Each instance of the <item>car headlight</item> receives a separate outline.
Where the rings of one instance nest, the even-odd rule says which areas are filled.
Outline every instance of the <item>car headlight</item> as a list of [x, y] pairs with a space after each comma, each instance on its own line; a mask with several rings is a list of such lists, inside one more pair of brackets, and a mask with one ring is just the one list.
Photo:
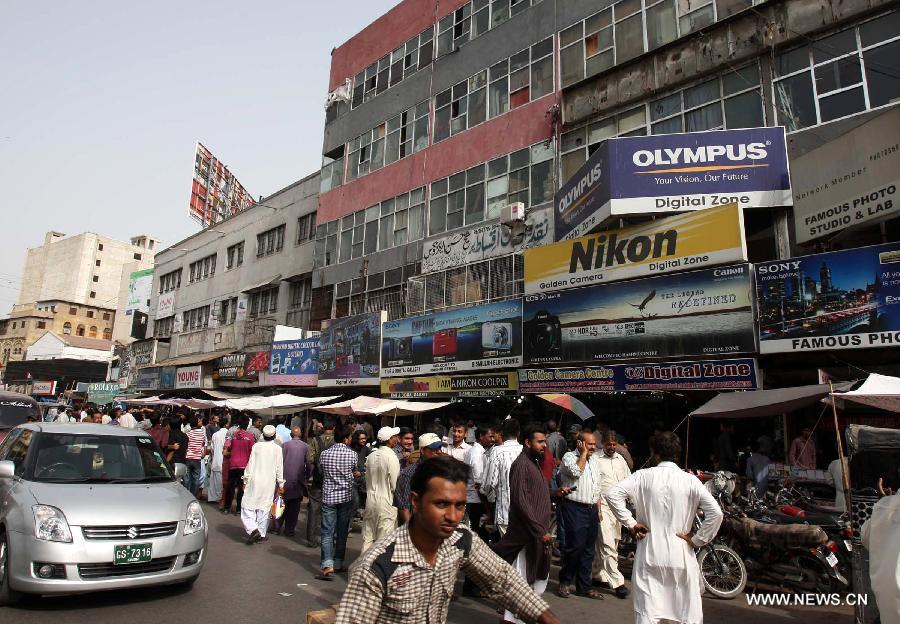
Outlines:
[[186, 535], [190, 535], [203, 529], [204, 523], [204, 516], [200, 504], [195, 500], [188, 505], [183, 534]]
[[32, 506], [35, 523], [35, 535], [37, 539], [48, 541], [72, 543], [72, 534], [64, 514], [58, 509], [51, 506], [38, 504]]

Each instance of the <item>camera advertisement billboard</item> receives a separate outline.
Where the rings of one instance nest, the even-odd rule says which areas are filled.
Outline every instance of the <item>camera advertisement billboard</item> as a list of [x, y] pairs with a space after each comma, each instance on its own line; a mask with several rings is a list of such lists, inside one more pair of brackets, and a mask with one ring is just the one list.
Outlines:
[[514, 372], [501, 372], [490, 374], [448, 375], [396, 378], [382, 378], [381, 383], [381, 395], [391, 398], [467, 397], [488, 397], [511, 396], [519, 394], [518, 375]]
[[382, 323], [387, 320], [387, 313], [382, 311], [363, 314], [345, 318], [331, 320], [327, 327], [323, 327], [319, 339], [319, 366], [318, 387], [379, 385], [380, 369], [380, 350], [382, 331]]
[[524, 357], [526, 364], [533, 364], [701, 356], [749, 353], [756, 351], [756, 332], [753, 314], [752, 283], [750, 265], [741, 264], [705, 270], [526, 296], [523, 315]]
[[189, 208], [190, 215], [204, 228], [224, 220], [254, 205], [254, 198], [241, 184], [225, 164], [216, 158], [208, 148], [198, 142], [196, 147], [194, 167]]
[[519, 367], [522, 362], [522, 301], [517, 299], [508, 301], [452, 310], [392, 321], [385, 323], [382, 344], [383, 376], [414, 375], [433, 373]]
[[756, 283], [760, 325], [760, 353], [772, 353], [861, 348], [896, 347], [900, 344], [900, 242], [756, 264]]
[[300, 340], [289, 340], [273, 342], [268, 373], [265, 376], [266, 385], [285, 386], [310, 386], [314, 387], [318, 385], [319, 361], [319, 338]]
[[525, 293], [532, 294], [652, 275], [746, 261], [747, 253], [744, 239], [743, 212], [735, 203], [725, 206], [702, 211], [681, 214], [631, 227], [607, 231], [569, 241], [564, 241], [524, 251]]
[[678, 390], [750, 390], [758, 388], [758, 374], [756, 360], [751, 358], [740, 359], [663, 362], [556, 368], [518, 369], [519, 386], [521, 393], [553, 393]]
[[788, 166], [784, 127], [767, 127], [736, 130], [722, 130], [675, 134], [612, 138], [601, 144], [577, 173], [555, 195], [555, 233], [558, 240], [567, 240], [584, 236], [612, 216], [667, 213], [701, 210], [736, 202], [742, 208], [789, 206], [793, 203]]

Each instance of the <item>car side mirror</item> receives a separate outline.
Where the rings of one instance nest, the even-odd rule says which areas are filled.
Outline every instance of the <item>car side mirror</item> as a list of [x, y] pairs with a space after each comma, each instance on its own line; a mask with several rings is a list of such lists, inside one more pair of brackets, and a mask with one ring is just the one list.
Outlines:
[[15, 473], [15, 464], [11, 461], [5, 460], [0, 462], [0, 478], [10, 478], [14, 477]]
[[[187, 473], [187, 466], [182, 463], [174, 463], [174, 471], [176, 479], [182, 479]], [[1, 464], [6, 462], [0, 462]]]

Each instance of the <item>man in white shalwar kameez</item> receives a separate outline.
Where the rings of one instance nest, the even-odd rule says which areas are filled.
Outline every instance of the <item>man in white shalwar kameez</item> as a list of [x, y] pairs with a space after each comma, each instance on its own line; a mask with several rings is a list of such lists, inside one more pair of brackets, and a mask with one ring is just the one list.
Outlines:
[[880, 614], [882, 624], [900, 624], [900, 494], [883, 497], [874, 505], [871, 516], [862, 527], [861, 534], [862, 544], [869, 552], [869, 572], [872, 588]]
[[366, 471], [365, 477], [367, 498], [363, 521], [363, 543], [361, 552], [365, 553], [372, 544], [393, 531], [397, 525], [397, 509], [393, 504], [397, 481], [400, 470], [400, 463], [393, 448], [399, 443], [400, 428], [386, 426], [379, 429], [378, 436], [379, 448], [368, 456], [365, 463]]
[[210, 472], [208, 481], [207, 498], [207, 502], [217, 502], [221, 497], [222, 493], [222, 475], [224, 455], [224, 448], [228, 432], [227, 419], [223, 426], [212, 435], [210, 444], [211, 450], [209, 468]]
[[283, 474], [283, 452], [281, 447], [275, 443], [276, 432], [274, 426], [268, 425], [262, 430], [262, 441], [254, 444], [243, 477], [245, 488], [241, 506], [241, 519], [248, 535], [247, 544], [252, 544], [265, 539], [275, 493], [282, 493], [285, 480]]
[[606, 504], [605, 496], [611, 488], [632, 474], [624, 457], [617, 452], [617, 435], [615, 431], [609, 430], [602, 434], [598, 442], [602, 444], [603, 452], [596, 454], [602, 471], [600, 487], [601, 492], [600, 507], [601, 516], [599, 530], [595, 545], [595, 555], [592, 567], [593, 580], [613, 590], [618, 598], [625, 599], [629, 593], [624, 583], [624, 577], [618, 567], [618, 546], [620, 541], [622, 526]]
[[[609, 508], [619, 521], [632, 531], [638, 541], [632, 576], [633, 593], [636, 624], [658, 624], [664, 622], [684, 624], [701, 624], [703, 620], [701, 596], [701, 579], [694, 549], [703, 546], [714, 538], [722, 521], [723, 513], [715, 500], [697, 478], [681, 470], [675, 462], [681, 456], [681, 444], [675, 433], [663, 432], [652, 436], [650, 446], [656, 466], [638, 471], [611, 489], [606, 497]], [[693, 522], [699, 507], [704, 511], [704, 519], [699, 530], [693, 534]], [[626, 499], [631, 499], [637, 511], [634, 517], [626, 506]]]

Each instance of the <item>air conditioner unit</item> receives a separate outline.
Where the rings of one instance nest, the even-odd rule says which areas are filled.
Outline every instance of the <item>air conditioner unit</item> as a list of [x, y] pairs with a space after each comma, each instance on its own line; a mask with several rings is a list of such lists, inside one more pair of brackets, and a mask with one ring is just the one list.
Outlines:
[[526, 216], [524, 203], [520, 202], [517, 202], [504, 206], [501, 211], [501, 222], [507, 225], [512, 225], [517, 222], [524, 222]]

